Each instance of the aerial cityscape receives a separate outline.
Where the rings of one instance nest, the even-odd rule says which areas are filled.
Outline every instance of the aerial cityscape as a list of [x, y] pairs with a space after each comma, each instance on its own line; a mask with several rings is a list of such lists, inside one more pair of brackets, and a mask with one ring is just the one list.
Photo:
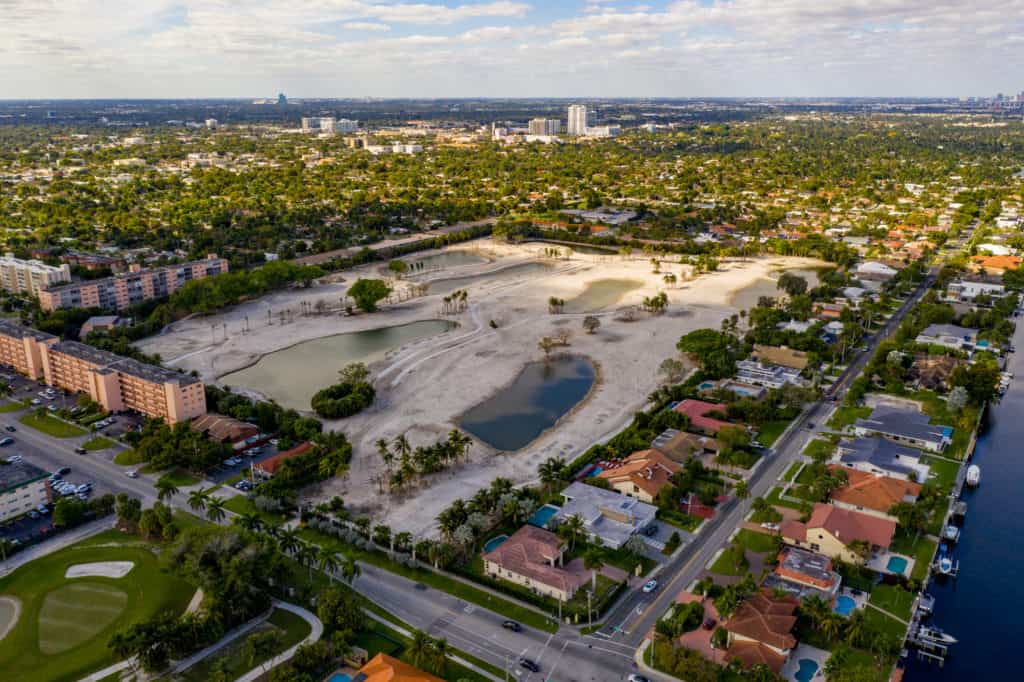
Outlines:
[[1024, 602], [1014, 567], [1024, 556], [1024, 467], [1017, 458], [1024, 435], [1024, 362], [1016, 355], [1024, 278], [1024, 4], [920, 2], [619, 2], [400, 1], [107, 3], [38, 6], [16, 0], [0, 5], [0, 517], [0, 681], [367, 682], [910, 682], [1021, 678], [1012, 650]]

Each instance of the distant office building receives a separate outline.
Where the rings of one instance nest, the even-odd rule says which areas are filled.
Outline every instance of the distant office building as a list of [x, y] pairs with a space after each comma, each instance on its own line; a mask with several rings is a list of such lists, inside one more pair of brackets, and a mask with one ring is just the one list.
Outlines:
[[214, 118], [207, 118], [204, 123], [206, 128], [211, 129], [217, 129], [219, 124], [218, 120]]
[[71, 281], [70, 267], [66, 264], [58, 267], [48, 265], [38, 260], [24, 260], [16, 258], [12, 253], [7, 253], [0, 260], [0, 286], [3, 290], [37, 296], [41, 290], [53, 285]]
[[301, 120], [303, 132], [336, 133], [352, 133], [358, 131], [358, 122], [347, 119], [337, 119], [333, 117], [303, 117]]
[[277, 97], [277, 104], [280, 106], [284, 106], [288, 104], [287, 96], [283, 93], [279, 93]]
[[574, 136], [581, 136], [586, 135], [589, 123], [587, 107], [584, 105], [571, 105], [568, 107], [567, 124], [567, 134]]
[[118, 311], [147, 300], [169, 296], [190, 281], [228, 272], [229, 266], [228, 261], [211, 253], [204, 259], [186, 263], [144, 270], [134, 264], [128, 272], [103, 279], [72, 283], [40, 290], [38, 296], [43, 310], [50, 311], [62, 308], [96, 308]]
[[133, 410], [152, 417], [161, 418], [170, 424], [193, 419], [206, 413], [204, 382], [194, 377], [157, 366], [144, 363], [74, 341], [60, 341], [58, 337], [6, 320], [0, 320], [0, 361], [35, 379], [42, 379], [47, 385], [86, 395], [109, 411]]
[[416, 144], [409, 144], [397, 143], [391, 146], [391, 152], [398, 154], [415, 154], [421, 152], [423, 149], [422, 145]]
[[557, 119], [536, 118], [529, 120], [528, 129], [529, 135], [544, 136], [557, 135], [561, 130], [561, 121]]
[[588, 127], [586, 130], [585, 135], [589, 137], [606, 138], [613, 138], [618, 136], [621, 132], [621, 126], [617, 125], [605, 125], [607, 126]]
[[334, 130], [335, 132], [344, 134], [357, 132], [359, 128], [359, 124], [357, 120], [339, 119], [335, 123]]

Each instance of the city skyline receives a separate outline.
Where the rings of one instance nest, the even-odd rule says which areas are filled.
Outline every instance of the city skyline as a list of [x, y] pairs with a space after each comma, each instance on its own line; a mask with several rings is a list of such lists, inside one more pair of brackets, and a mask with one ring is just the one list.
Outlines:
[[572, 2], [429, 0], [418, 2], [368, 2], [361, 0], [324, 0], [298, 5], [271, 0], [245, 4], [162, 0], [146, 3], [84, 1], [50, 6], [11, 0], [0, 5], [1, 69], [4, 98], [253, 97], [284, 91], [295, 97], [808, 97], [975, 96], [1019, 92], [1019, 78], [1014, 69], [1024, 55], [1024, 0], [978, 0], [966, 14], [961, 3], [949, 1], [895, 0], [886, 3], [741, 0], [671, 0], [645, 4], [616, 0], [581, 0]]

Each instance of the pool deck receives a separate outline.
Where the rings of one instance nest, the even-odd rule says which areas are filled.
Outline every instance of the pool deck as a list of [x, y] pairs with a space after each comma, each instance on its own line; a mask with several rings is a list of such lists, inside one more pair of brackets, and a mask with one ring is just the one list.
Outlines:
[[870, 595], [866, 593], [862, 592], [858, 595], [854, 594], [850, 588], [842, 587], [835, 597], [846, 596], [855, 602], [855, 610], [863, 610], [869, 599]]
[[[870, 569], [880, 573], [910, 576], [914, 568], [915, 562], [914, 558], [906, 555], [889, 552], [881, 552], [871, 557], [865, 566]], [[888, 561], [893, 557], [906, 559], [907, 565], [905, 570], [900, 573], [895, 573], [888, 568]]]
[[806, 644], [800, 643], [793, 651], [790, 656], [782, 671], [782, 677], [787, 680], [797, 682], [796, 673], [799, 669], [799, 660], [806, 659], [814, 660], [818, 665], [818, 669], [811, 680], [825, 680], [823, 670], [825, 663], [831, 655], [829, 651], [816, 648]]

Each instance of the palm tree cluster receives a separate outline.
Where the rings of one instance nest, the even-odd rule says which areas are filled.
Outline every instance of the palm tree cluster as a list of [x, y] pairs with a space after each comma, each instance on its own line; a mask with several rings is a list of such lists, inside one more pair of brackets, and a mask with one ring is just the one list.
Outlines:
[[[457, 429], [452, 429], [444, 440], [438, 441], [431, 445], [412, 447], [404, 433], [397, 436], [390, 443], [385, 439], [377, 439], [376, 446], [379, 454], [386, 467], [389, 485], [392, 490], [399, 490], [426, 475], [440, 471], [451, 465], [455, 465], [468, 458], [473, 441], [471, 437]], [[398, 466], [394, 466], [397, 458]]]
[[215, 523], [220, 523], [226, 516], [224, 499], [213, 496], [213, 488], [199, 488], [189, 493], [188, 504], [193, 511], [205, 513], [207, 519]]
[[660, 314], [664, 312], [668, 305], [668, 297], [665, 292], [661, 292], [656, 295], [651, 297], [644, 297], [642, 306], [645, 311], [655, 314]]
[[436, 639], [431, 637], [423, 631], [415, 630], [412, 634], [411, 642], [409, 646], [408, 653], [414, 666], [435, 675], [443, 676], [446, 670], [448, 656], [453, 650], [444, 638]]
[[565, 306], [566, 300], [553, 296], [548, 299], [548, 305], [549, 313], [554, 314], [563, 312]]
[[463, 552], [467, 552], [489, 530], [500, 524], [520, 525], [525, 522], [537, 507], [537, 500], [534, 492], [528, 489], [514, 489], [511, 481], [501, 477], [494, 479], [489, 487], [480, 490], [467, 502], [461, 499], [457, 499], [437, 516], [439, 528], [444, 538], [455, 543]]
[[457, 290], [442, 298], [442, 314], [455, 314], [463, 312], [468, 308], [468, 290]]
[[803, 598], [800, 608], [800, 614], [809, 620], [813, 629], [831, 640], [839, 640], [850, 646], [866, 648], [878, 657], [879, 662], [892, 655], [899, 649], [899, 643], [892, 637], [871, 627], [862, 610], [854, 610], [847, 618], [834, 612], [829, 602], [817, 594]]

